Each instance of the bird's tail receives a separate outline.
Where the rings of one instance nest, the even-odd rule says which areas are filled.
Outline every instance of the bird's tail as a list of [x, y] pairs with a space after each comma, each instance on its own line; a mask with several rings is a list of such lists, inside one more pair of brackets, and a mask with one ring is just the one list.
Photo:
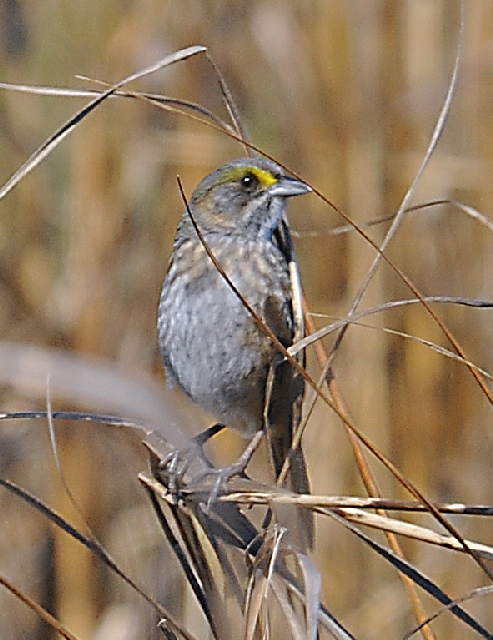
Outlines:
[[[268, 388], [265, 417], [266, 417], [266, 430], [275, 476], [278, 480], [287, 459], [289, 468], [283, 485], [295, 493], [306, 494], [310, 493], [310, 486], [305, 459], [301, 446], [293, 448], [293, 433], [301, 421], [301, 404], [304, 388], [304, 380], [294, 372], [291, 363], [284, 361], [272, 367]], [[312, 512], [303, 508], [297, 508], [296, 529], [296, 541], [305, 550], [312, 547], [314, 530]]]

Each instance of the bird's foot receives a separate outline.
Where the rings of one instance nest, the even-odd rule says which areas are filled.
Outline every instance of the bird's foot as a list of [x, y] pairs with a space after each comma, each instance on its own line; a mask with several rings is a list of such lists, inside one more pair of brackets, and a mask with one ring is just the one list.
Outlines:
[[253, 455], [260, 444], [264, 433], [261, 429], [253, 437], [249, 444], [240, 457], [229, 466], [221, 468], [213, 468], [205, 469], [197, 474], [193, 479], [193, 483], [195, 484], [207, 478], [215, 478], [214, 486], [209, 494], [206, 507], [209, 509], [212, 503], [215, 502], [220, 492], [225, 490], [228, 481], [234, 477], [243, 475]]
[[206, 442], [224, 428], [224, 425], [217, 423], [202, 432], [190, 440], [183, 446], [173, 451], [168, 455], [159, 463], [158, 468], [159, 477], [164, 483], [171, 494], [177, 496], [184, 476], [187, 472], [192, 464], [198, 460], [206, 467], [198, 475], [208, 473], [215, 470], [211, 463], [207, 458], [204, 451], [203, 446]]

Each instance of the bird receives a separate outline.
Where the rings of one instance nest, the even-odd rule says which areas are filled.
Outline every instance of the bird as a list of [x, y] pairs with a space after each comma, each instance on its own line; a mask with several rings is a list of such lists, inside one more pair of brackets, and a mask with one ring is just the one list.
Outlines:
[[[159, 302], [157, 328], [160, 348], [168, 385], [180, 387], [189, 398], [208, 412], [219, 424], [236, 430], [249, 439], [262, 430], [267, 434], [275, 476], [279, 476], [286, 458], [290, 455], [290, 468], [287, 478], [287, 487], [299, 493], [309, 493], [310, 489], [302, 447], [291, 450], [293, 430], [301, 419], [301, 403], [304, 391], [304, 380], [251, 315], [248, 305], [286, 349], [304, 334], [303, 317], [301, 309], [301, 281], [286, 214], [287, 198], [311, 192], [311, 188], [300, 180], [290, 176], [273, 161], [257, 156], [230, 161], [206, 176], [194, 190], [178, 226]], [[223, 273], [217, 268], [207, 250], [214, 256]], [[311, 538], [311, 531], [306, 531], [306, 539]]]

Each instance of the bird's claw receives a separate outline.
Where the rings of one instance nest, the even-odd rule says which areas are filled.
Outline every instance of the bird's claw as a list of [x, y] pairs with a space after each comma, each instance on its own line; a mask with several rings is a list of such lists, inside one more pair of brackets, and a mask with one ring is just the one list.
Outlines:
[[[248, 446], [239, 458], [229, 466], [221, 468], [215, 468], [207, 458], [202, 446], [208, 438], [202, 434], [191, 440], [184, 446], [172, 452], [162, 460], [159, 466], [159, 473], [160, 479], [165, 485], [171, 495], [178, 496], [180, 489], [183, 484], [183, 478], [193, 463], [200, 459], [205, 467], [200, 471], [192, 476], [187, 486], [197, 485], [207, 478], [215, 478], [214, 485], [210, 491], [206, 506], [208, 510], [219, 494], [224, 491], [229, 480], [234, 477], [244, 474], [253, 454], [258, 447], [263, 436], [263, 431], [258, 431], [252, 439]], [[217, 429], [210, 428], [209, 433], [216, 433]]]
[[206, 442], [217, 433], [224, 428], [221, 424], [217, 423], [199, 434], [184, 445], [168, 454], [160, 463], [158, 467], [160, 479], [164, 482], [170, 494], [177, 496], [180, 488], [183, 482], [183, 478], [193, 463], [199, 460], [205, 468], [201, 473], [208, 473], [210, 469], [213, 472], [213, 466], [206, 456], [203, 447]]
[[252, 439], [248, 446], [239, 458], [229, 466], [221, 468], [213, 468], [205, 469], [197, 474], [193, 480], [194, 484], [198, 483], [206, 478], [210, 477], [215, 478], [214, 486], [210, 492], [205, 508], [209, 509], [212, 503], [215, 502], [220, 493], [226, 490], [227, 482], [234, 477], [243, 475], [254, 453], [258, 447], [263, 436], [263, 431], [258, 431]]

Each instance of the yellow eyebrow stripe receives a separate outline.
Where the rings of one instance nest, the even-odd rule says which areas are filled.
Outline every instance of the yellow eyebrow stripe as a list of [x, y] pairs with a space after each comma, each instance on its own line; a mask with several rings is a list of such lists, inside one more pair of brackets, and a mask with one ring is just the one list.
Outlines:
[[268, 188], [278, 182], [278, 179], [270, 172], [254, 166], [243, 166], [241, 167], [235, 167], [231, 169], [226, 173], [224, 182], [234, 181], [238, 181], [245, 175], [250, 173], [256, 176], [260, 184], [264, 188]]

